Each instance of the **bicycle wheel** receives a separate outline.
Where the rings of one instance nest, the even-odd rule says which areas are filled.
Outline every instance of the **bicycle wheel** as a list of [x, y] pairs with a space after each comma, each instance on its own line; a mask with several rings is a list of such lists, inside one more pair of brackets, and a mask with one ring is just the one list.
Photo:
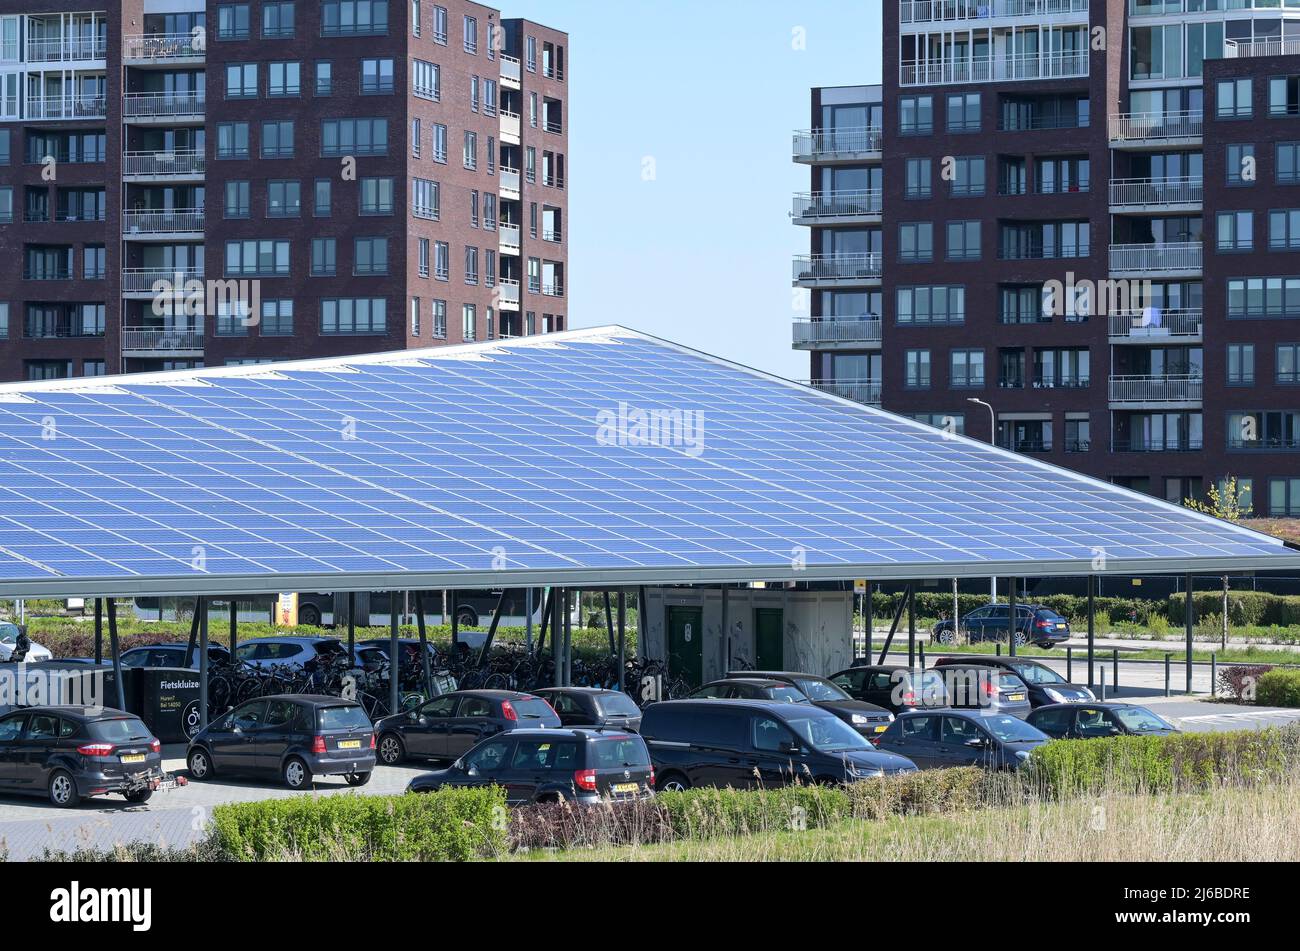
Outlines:
[[261, 695], [262, 688], [260, 680], [251, 677], [243, 680], [239, 685], [235, 693], [234, 699], [236, 704], [245, 702]]

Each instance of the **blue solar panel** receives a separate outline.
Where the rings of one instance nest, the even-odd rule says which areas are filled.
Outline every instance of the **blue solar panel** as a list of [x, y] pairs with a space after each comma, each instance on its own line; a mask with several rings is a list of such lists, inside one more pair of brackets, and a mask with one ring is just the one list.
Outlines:
[[[82, 585], [127, 581], [138, 593], [279, 589], [282, 575], [320, 577], [320, 590], [370, 584], [379, 576], [421, 587], [475, 583], [696, 581], [718, 578], [944, 577], [1000, 570], [1024, 574], [1297, 567], [1300, 561], [1278, 541], [1136, 494], [615, 327], [501, 343], [332, 361], [354, 372], [331, 372], [328, 362], [0, 387], [0, 594], [90, 590]], [[639, 439], [649, 418], [666, 422], [660, 438]]]

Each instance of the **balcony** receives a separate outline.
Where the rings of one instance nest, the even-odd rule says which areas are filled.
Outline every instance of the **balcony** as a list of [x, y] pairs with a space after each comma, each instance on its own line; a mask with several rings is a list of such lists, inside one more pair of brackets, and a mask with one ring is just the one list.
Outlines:
[[25, 317], [23, 327], [24, 337], [28, 339], [59, 339], [104, 337], [104, 328], [100, 324], [89, 324], [70, 315], [55, 317]]
[[1242, 41], [1226, 40], [1224, 46], [1224, 58], [1271, 57], [1289, 55], [1300, 55], [1300, 38], [1290, 37], [1290, 38], [1271, 40]]
[[835, 318], [797, 319], [793, 322], [793, 347], [799, 349], [878, 349], [881, 343], [882, 319], [872, 317], [852, 318], [839, 317]]
[[149, 122], [154, 121], [175, 122], [179, 120], [203, 121], [205, 110], [205, 96], [190, 94], [136, 92], [124, 94], [123, 99], [123, 116], [129, 120]]
[[521, 82], [522, 78], [521, 62], [518, 58], [501, 53], [498, 57], [500, 65], [500, 80], [503, 88], [518, 90], [522, 88]]
[[1112, 275], [1123, 275], [1130, 274], [1138, 276], [1154, 275], [1194, 277], [1202, 273], [1203, 247], [1202, 242], [1180, 242], [1161, 245], [1141, 244], [1111, 245], [1109, 252], [1109, 270]]
[[107, 39], [102, 37], [56, 37], [52, 38], [30, 38], [25, 47], [25, 58], [27, 63], [56, 63], [105, 61], [107, 54]]
[[517, 225], [502, 223], [498, 227], [499, 237], [499, 249], [502, 254], [517, 256], [521, 253], [521, 228]]
[[1202, 439], [1161, 439], [1125, 438], [1115, 437], [1112, 441], [1112, 451], [1125, 453], [1186, 452], [1202, 451], [1203, 446]]
[[900, 85], [904, 86], [965, 84], [1007, 81], [1081, 78], [1089, 76], [1089, 52], [1039, 54], [1037, 55], [971, 59], [933, 63], [915, 63], [900, 65]]
[[507, 199], [516, 201], [521, 200], [521, 178], [519, 169], [503, 166], [498, 169], [498, 190], [501, 197]]
[[972, 20], [988, 21], [996, 19], [1062, 17], [1068, 14], [1078, 14], [1077, 21], [1086, 23], [1089, 10], [1089, 0], [900, 0], [900, 23], [930, 23]]
[[501, 109], [499, 113], [501, 141], [506, 144], [519, 145], [521, 141], [521, 119], [520, 114]]
[[1109, 204], [1112, 212], [1200, 212], [1204, 196], [1203, 179], [1184, 177], [1165, 179], [1115, 179], [1109, 183]]
[[[134, 298], [152, 298], [160, 294], [170, 293], [190, 282], [203, 280], [203, 270], [195, 268], [123, 268], [122, 273], [121, 289], [124, 296]], [[156, 284], [161, 289], [155, 289]]]
[[1129, 148], [1141, 150], [1159, 149], [1175, 146], [1200, 146], [1203, 133], [1204, 120], [1201, 112], [1184, 111], [1160, 113], [1127, 113], [1111, 115], [1109, 119], [1109, 141], [1112, 148]]
[[856, 224], [877, 223], [881, 220], [882, 206], [882, 191], [878, 189], [801, 193], [796, 193], [793, 200], [793, 222], [798, 225], [831, 224]]
[[122, 175], [125, 180], [202, 181], [205, 173], [205, 154], [199, 151], [188, 151], [158, 152], [128, 152], [123, 155]]
[[1109, 331], [1110, 343], [1131, 344], [1159, 344], [1168, 342], [1175, 337], [1179, 343], [1197, 342], [1202, 337], [1203, 315], [1201, 308], [1169, 309], [1149, 308], [1141, 311], [1135, 310], [1109, 314]]
[[865, 404], [878, 406], [881, 402], [881, 380], [835, 380], [833, 381], [812, 381], [808, 384], [822, 391], [841, 398]]
[[552, 279], [552, 280], [543, 282], [540, 287], [540, 292], [542, 296], [553, 297], [564, 297], [564, 286], [562, 280]]
[[138, 327], [124, 327], [121, 332], [121, 349], [124, 356], [140, 357], [163, 356], [201, 356], [203, 352], [203, 332], [201, 328], [173, 329]]
[[107, 100], [104, 96], [81, 94], [74, 94], [65, 96], [32, 96], [25, 99], [24, 118], [31, 120], [66, 120], [99, 119], [107, 117]]
[[863, 285], [879, 283], [882, 273], [882, 255], [878, 252], [840, 255], [802, 255], [795, 258], [793, 264], [793, 284], [802, 287], [825, 287]]
[[850, 127], [825, 130], [818, 129], [796, 131], [793, 136], [792, 156], [794, 161], [806, 164], [825, 164], [852, 163], [882, 159], [882, 129], [874, 127]]
[[205, 59], [205, 49], [201, 41], [196, 45], [196, 34], [188, 33], [172, 34], [140, 34], [123, 36], [123, 59], [126, 66], [149, 66], [153, 65], [170, 67], [184, 65], [201, 65]]
[[204, 228], [204, 209], [176, 209], [168, 211], [128, 211], [122, 213], [122, 236], [127, 240], [202, 240]]
[[518, 311], [520, 307], [520, 285], [518, 280], [506, 278], [498, 278], [498, 305], [501, 310], [510, 311]]
[[1108, 400], [1112, 404], [1188, 404], [1188, 408], [1193, 408], [1201, 402], [1203, 395], [1203, 381], [1201, 375], [1180, 374], [1159, 376], [1115, 375], [1110, 376]]

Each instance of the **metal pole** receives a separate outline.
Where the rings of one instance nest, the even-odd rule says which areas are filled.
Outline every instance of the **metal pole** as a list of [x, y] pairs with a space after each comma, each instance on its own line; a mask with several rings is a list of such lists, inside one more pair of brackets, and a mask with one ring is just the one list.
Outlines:
[[196, 612], [200, 613], [199, 632], [199, 677], [200, 699], [200, 729], [206, 729], [209, 723], [210, 708], [209, 685], [209, 630], [208, 603], [206, 598], [198, 598], [196, 604]]
[[390, 712], [395, 714], [399, 711], [400, 695], [399, 689], [400, 671], [400, 657], [398, 613], [399, 609], [399, 591], [390, 591], [390, 664], [389, 668], [390, 686]]
[[960, 626], [959, 603], [958, 582], [958, 578], [952, 578], [952, 606], [953, 610], [952, 621], [952, 626], [955, 645], [960, 635]]
[[1172, 652], [1164, 652], [1164, 696], [1167, 697], [1171, 696], [1171, 662]]
[[[96, 665], [102, 664], [103, 660], [103, 599], [98, 597], [94, 599], [94, 657]], [[161, 597], [158, 602], [161, 604]]]
[[1100, 678], [1099, 691], [1099, 698], [1102, 702], [1106, 700], [1106, 684], [1105, 669], [1102, 665], [1099, 669]]
[[724, 673], [730, 669], [731, 653], [729, 626], [729, 590], [724, 583], [721, 588], [721, 629], [722, 641], [721, 645]]
[[1190, 695], [1193, 691], [1193, 648], [1194, 626], [1194, 580], [1193, 575], [1189, 573], [1186, 577], [1185, 636], [1186, 680], [1186, 692]]
[[536, 646], [536, 652], [539, 662], [544, 651], [548, 632], [554, 612], [553, 606], [556, 588], [552, 587], [547, 587], [544, 594], [541, 616], [541, 622], [539, 634]]
[[610, 593], [608, 589], [603, 589], [603, 603], [607, 634], [610, 650], [610, 655], [613, 656], [616, 652], [616, 645], [611, 602]]
[[427, 638], [426, 621], [424, 611], [424, 598], [423, 591], [416, 591], [417, 628], [419, 637], [423, 676], [425, 687], [425, 692], [431, 696], [433, 691], [431, 668]]
[[476, 666], [481, 669], [486, 661], [494, 640], [504, 609], [504, 605], [509, 589], [503, 589], [495, 608], [488, 632], [480, 652]]
[[1211, 651], [1211, 668], [1210, 695], [1212, 699], [1217, 698], [1217, 652]]
[[353, 667], [357, 666], [355, 654], [355, 592], [348, 592], [346, 596], [347, 626], [349, 664]]
[[1119, 666], [1119, 652], [1118, 648], [1112, 649], [1113, 687], [1117, 695], [1120, 687]]
[[450, 594], [451, 630], [451, 645], [453, 656], [459, 661], [459, 626], [458, 593], [457, 589], [451, 589]]
[[525, 589], [525, 645], [526, 651], [531, 652], [533, 643], [533, 613], [534, 609], [533, 600], [533, 587], [528, 585]]
[[1009, 656], [1016, 657], [1016, 635], [1018, 627], [1017, 602], [1017, 580], [1014, 576], [1008, 579], [1008, 589], [1009, 611], [1008, 617], [1009, 625]]
[[202, 601], [204, 599], [196, 598], [187, 647], [184, 658], [184, 666], [187, 670], [193, 664], [195, 651], [199, 633], [200, 620], [199, 618]]
[[1095, 637], [1095, 605], [1096, 577], [1091, 575], [1088, 577], [1087, 594], [1087, 609], [1088, 629], [1087, 633], [1088, 657], [1088, 686], [1090, 690], [1094, 685]]
[[908, 601], [907, 596], [912, 587], [908, 584], [899, 600], [894, 615], [886, 640], [879, 657], [878, 664], [884, 665], [894, 637], [898, 629]]
[[865, 649], [865, 656], [869, 663], [873, 653], [873, 640], [874, 612], [873, 595], [871, 582], [868, 581], [865, 586], [864, 603]]
[[564, 600], [560, 589], [552, 589], [552, 617], [551, 650], [553, 666], [553, 686], [558, 687], [563, 686], [561, 659], [562, 624], [561, 615], [563, 611], [562, 601]]
[[1072, 672], [1073, 666], [1072, 647], [1067, 646], [1066, 650], [1067, 664], [1067, 680], [1073, 683], [1073, 676]]
[[618, 655], [618, 680], [617, 689], [625, 692], [626, 636], [626, 598], [625, 591], [620, 588], [617, 594]]
[[[571, 602], [569, 591], [566, 587], [564, 599], [564, 644], [562, 657], [564, 674], [563, 686], [572, 686], [572, 632], [573, 606]], [[581, 603], [581, 591], [578, 591], [578, 606], [579, 612]]]
[[915, 671], [916, 641], [914, 587], [914, 582], [907, 588], [908, 645], [909, 670]]
[[[120, 657], [115, 600], [110, 596], [107, 600], [107, 613], [111, 656], [116, 690], [117, 708], [125, 711], [124, 689]], [[200, 686], [202, 691], [206, 689], [206, 681], [202, 681]]]
[[237, 600], [232, 596], [229, 607], [229, 624], [230, 652], [233, 659], [238, 644], [237, 623]]

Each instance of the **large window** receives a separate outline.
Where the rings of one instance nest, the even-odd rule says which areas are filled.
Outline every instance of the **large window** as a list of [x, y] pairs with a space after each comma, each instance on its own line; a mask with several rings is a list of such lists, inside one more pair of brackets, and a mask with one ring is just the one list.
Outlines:
[[361, 193], [360, 214], [368, 216], [377, 215], [392, 215], [394, 208], [394, 179], [387, 177], [361, 178]]
[[1217, 249], [1222, 252], [1241, 251], [1250, 251], [1253, 247], [1253, 213], [1249, 211], [1230, 211], [1217, 213]]
[[1282, 209], [1269, 211], [1269, 250], [1300, 250], [1300, 209]]
[[380, 35], [388, 33], [388, 0], [321, 0], [321, 32], [323, 36], [354, 35]]
[[440, 70], [439, 65], [417, 59], [412, 61], [412, 91], [415, 96], [435, 101], [439, 101], [441, 92], [440, 79]]
[[260, 154], [262, 158], [291, 158], [294, 154], [294, 122], [290, 120], [274, 120], [263, 122]]
[[361, 60], [361, 78], [360, 91], [364, 95], [391, 94], [394, 90], [394, 66], [392, 58], [369, 58]]
[[911, 286], [898, 288], [896, 298], [896, 320], [898, 324], [947, 324], [964, 322], [965, 306], [964, 286], [939, 285], [934, 286]]
[[355, 239], [354, 246], [354, 261], [353, 274], [359, 276], [383, 275], [388, 273], [388, 243], [386, 237], [360, 237]]
[[356, 119], [327, 119], [322, 121], [322, 139], [321, 152], [322, 156], [368, 155], [386, 155], [388, 150], [388, 121], [384, 118], [360, 118]]
[[222, 4], [217, 7], [217, 39], [222, 40], [232, 40], [247, 39], [250, 35], [250, 3], [233, 3], [231, 4]]
[[296, 62], [273, 62], [268, 65], [268, 86], [267, 91], [268, 97], [298, 97], [301, 91], [300, 76], [300, 64]]
[[1300, 277], [1260, 277], [1256, 278], [1232, 278], [1227, 281], [1227, 317], [1232, 318], [1265, 318], [1300, 317]]
[[1235, 144], [1227, 146], [1226, 173], [1228, 185], [1245, 186], [1253, 184], [1255, 180], [1255, 148], [1253, 144]]
[[904, 96], [899, 99], [899, 131], [901, 135], [911, 135], [928, 134], [933, 131], [933, 96]]
[[947, 238], [946, 255], [948, 260], [977, 260], [981, 257], [980, 220], [947, 222]]
[[430, 220], [438, 220], [440, 216], [440, 188], [437, 182], [417, 178], [412, 181], [412, 212], [414, 216]]
[[1269, 115], [1275, 117], [1300, 115], [1300, 76], [1274, 77], [1269, 82]]
[[955, 197], [984, 195], [985, 191], [985, 159], [981, 156], [973, 157], [956, 157], [953, 161], [953, 176], [950, 183], [950, 193]]
[[275, 218], [295, 218], [300, 216], [301, 210], [301, 186], [299, 181], [293, 180], [278, 181], [274, 180], [267, 183], [267, 216]]
[[245, 122], [230, 122], [218, 124], [217, 159], [245, 159], [250, 157], [250, 143], [249, 124]]
[[387, 301], [383, 298], [343, 298], [339, 299], [326, 299], [321, 302], [321, 333], [331, 335], [364, 334], [386, 334], [386, 317]]
[[227, 99], [255, 98], [258, 94], [258, 67], [254, 62], [245, 64], [231, 64], [226, 67], [226, 79], [225, 94]]
[[980, 93], [965, 93], [947, 95], [946, 126], [948, 131], [956, 133], [975, 132], [980, 130], [980, 112], [981, 98]]
[[899, 246], [900, 260], [908, 263], [927, 262], [933, 260], [933, 224], [929, 222], [906, 222], [899, 225]]
[[955, 388], [981, 388], [985, 385], [984, 370], [984, 351], [977, 349], [951, 350], [950, 357], [950, 387]]
[[289, 0], [265, 0], [263, 7], [262, 37], [274, 39], [279, 38], [292, 38], [295, 34], [295, 4]]
[[931, 194], [931, 158], [907, 158], [905, 164], [905, 198], [928, 198]]
[[230, 276], [282, 276], [290, 274], [290, 243], [286, 240], [264, 239], [226, 241], [225, 275]]
[[917, 389], [928, 389], [931, 384], [931, 363], [929, 350], [907, 350], [905, 354], [905, 384], [908, 388]]
[[1216, 116], [1221, 119], [1233, 119], [1250, 118], [1252, 114], [1252, 98], [1253, 84], [1250, 78], [1220, 80], [1216, 86]]

